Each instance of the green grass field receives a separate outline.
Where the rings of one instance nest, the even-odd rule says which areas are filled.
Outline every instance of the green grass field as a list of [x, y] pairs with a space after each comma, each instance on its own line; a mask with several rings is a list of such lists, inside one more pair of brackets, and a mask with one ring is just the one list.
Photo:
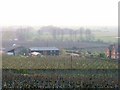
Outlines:
[[118, 63], [113, 61], [107, 60], [94, 59], [86, 58], [77, 57], [73, 57], [71, 61], [71, 57], [69, 56], [53, 56], [49, 57], [51, 56], [47, 57], [28, 57], [12, 56], [3, 56], [2, 59], [2, 68], [5, 69], [118, 69]]

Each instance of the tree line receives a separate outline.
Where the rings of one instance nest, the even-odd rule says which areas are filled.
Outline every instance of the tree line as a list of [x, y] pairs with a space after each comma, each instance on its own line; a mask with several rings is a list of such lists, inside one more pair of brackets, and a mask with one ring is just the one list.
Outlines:
[[[67, 28], [63, 28], [52, 26], [45, 26], [43, 27], [42, 27], [36, 30], [32, 27], [27, 27], [23, 28], [25, 27], [17, 28], [18, 29], [11, 31], [13, 30], [3, 31], [2, 33], [3, 35], [3, 39], [15, 39], [15, 38], [19, 40], [20, 41], [39, 40], [49, 40], [49, 41], [51, 40], [56, 41], [54, 40], [59, 41], [67, 41], [65, 40], [72, 41], [93, 41], [95, 40], [94, 33], [93, 35], [92, 30], [88, 28], [88, 29], [83, 28], [75, 29]], [[8, 37], [10, 38], [7, 38]]]

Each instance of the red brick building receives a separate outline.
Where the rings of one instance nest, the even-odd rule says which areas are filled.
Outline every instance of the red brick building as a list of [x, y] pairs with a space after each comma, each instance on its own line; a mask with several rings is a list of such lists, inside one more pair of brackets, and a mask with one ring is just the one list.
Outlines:
[[106, 55], [108, 58], [115, 59], [119, 59], [120, 57], [120, 47], [119, 46], [114, 44], [115, 45], [110, 45], [106, 50]]

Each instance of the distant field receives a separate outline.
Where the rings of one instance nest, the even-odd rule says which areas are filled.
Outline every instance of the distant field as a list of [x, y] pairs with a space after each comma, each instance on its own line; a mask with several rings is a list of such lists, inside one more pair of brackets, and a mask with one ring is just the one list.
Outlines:
[[95, 38], [97, 41], [98, 39], [104, 41], [105, 42], [109, 42], [114, 43], [118, 42], [117, 38], [114, 38], [118, 36], [118, 32], [116, 31], [109, 31], [107, 32], [94, 32]]
[[105, 42], [115, 43], [118, 42], [118, 39], [114, 37], [116, 36], [96, 36], [96, 40], [101, 40]]
[[117, 69], [118, 67], [118, 65], [116, 61], [104, 60], [97, 59], [83, 58], [77, 57], [73, 57], [71, 61], [71, 57], [69, 56], [57, 56], [49, 57], [51, 56], [47, 57], [28, 57], [12, 56], [3, 56], [2, 61], [2, 68], [5, 69]]

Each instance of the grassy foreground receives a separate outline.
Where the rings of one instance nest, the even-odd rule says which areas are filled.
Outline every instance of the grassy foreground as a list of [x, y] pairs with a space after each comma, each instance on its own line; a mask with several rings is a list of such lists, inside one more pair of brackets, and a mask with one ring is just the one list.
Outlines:
[[77, 57], [73, 57], [71, 61], [71, 57], [69, 56], [53, 56], [49, 57], [51, 56], [47, 57], [28, 57], [12, 56], [3, 56], [2, 59], [2, 68], [5, 69], [118, 69], [118, 63], [113, 61], [107, 60], [94, 59], [86, 58]]

